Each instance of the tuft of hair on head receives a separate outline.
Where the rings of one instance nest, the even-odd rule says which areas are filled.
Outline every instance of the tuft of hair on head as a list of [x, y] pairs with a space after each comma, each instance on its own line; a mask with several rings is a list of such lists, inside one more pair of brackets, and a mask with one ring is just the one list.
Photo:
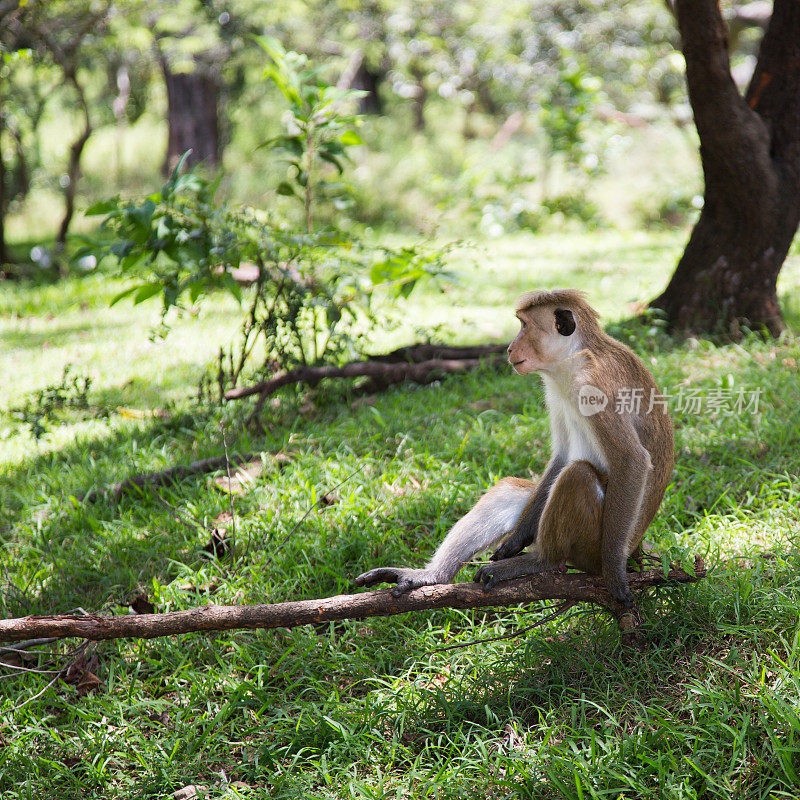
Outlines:
[[586, 293], [580, 290], [561, 288], [552, 290], [536, 290], [528, 292], [519, 297], [516, 303], [515, 312], [519, 313], [532, 308], [543, 307], [551, 307], [555, 309], [568, 309], [578, 318], [583, 337], [600, 334], [599, 315], [588, 303]]
[[518, 298], [514, 309], [517, 313], [531, 308], [545, 306], [564, 306], [576, 311], [580, 309], [587, 309], [596, 319], [599, 315], [588, 305], [586, 291], [562, 288], [551, 290], [534, 290], [525, 293]]

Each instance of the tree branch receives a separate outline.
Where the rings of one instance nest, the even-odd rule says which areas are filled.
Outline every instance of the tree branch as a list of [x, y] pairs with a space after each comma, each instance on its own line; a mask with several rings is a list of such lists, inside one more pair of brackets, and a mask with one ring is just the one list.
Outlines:
[[77, 496], [78, 501], [90, 503], [105, 497], [116, 500], [126, 493], [149, 486], [165, 486], [178, 481], [190, 475], [204, 474], [226, 468], [228, 463], [237, 465], [257, 457], [258, 453], [233, 454], [229, 460], [224, 456], [213, 457], [193, 462], [187, 465], [179, 465], [161, 470], [136, 474], [123, 480], [98, 489], [92, 489], [82, 495]]
[[[486, 361], [479, 358], [460, 359], [433, 359], [416, 363], [408, 362], [386, 363], [372, 359], [364, 361], [352, 362], [339, 367], [334, 366], [301, 367], [296, 369], [278, 372], [271, 378], [247, 387], [235, 388], [226, 392], [223, 398], [227, 401], [245, 398], [256, 394], [260, 396], [260, 403], [284, 386], [304, 382], [314, 385], [325, 378], [350, 378], [366, 376], [373, 378], [378, 384], [387, 385], [408, 380], [423, 384], [431, 382], [445, 374], [466, 371], [479, 366]], [[496, 356], [496, 360], [505, 359], [501, 356]]]
[[419, 343], [398, 348], [384, 355], [374, 355], [369, 357], [369, 361], [385, 363], [411, 362], [416, 363], [437, 359], [476, 359], [505, 354], [508, 346], [504, 344], [489, 344], [466, 346], [454, 346], [426, 343]]
[[[554, 599], [596, 603], [621, 618], [630, 616], [621, 605], [611, 597], [600, 578], [583, 573], [556, 573], [550, 572], [527, 577], [504, 583], [487, 592], [476, 583], [446, 584], [420, 588], [395, 598], [390, 589], [318, 599], [246, 606], [208, 606], [169, 613], [115, 616], [87, 615], [30, 616], [16, 619], [0, 620], [0, 641], [22, 641], [37, 637], [76, 638], [95, 640], [122, 638], [153, 638], [194, 632], [239, 629], [268, 629], [316, 624], [345, 619], [359, 619], [441, 608], [465, 609], [504, 606]], [[660, 570], [628, 573], [630, 588], [635, 591], [666, 584], [695, 582], [706, 576], [706, 569], [701, 559], [697, 558], [693, 575], [673, 565], [665, 576]]]
[[681, 37], [681, 47], [686, 63], [686, 73], [688, 89], [698, 131], [702, 140], [705, 131], [717, 132], [721, 118], [730, 117], [732, 107], [742, 104], [742, 99], [730, 72], [727, 29], [719, 8], [718, 0], [677, 0], [676, 5], [677, 22]]
[[772, 154], [788, 169], [792, 171], [795, 191], [800, 179], [800, 90], [800, 3], [795, 0], [775, 0], [772, 16], [760, 46], [757, 64], [746, 97], [747, 104], [770, 124], [772, 136]]

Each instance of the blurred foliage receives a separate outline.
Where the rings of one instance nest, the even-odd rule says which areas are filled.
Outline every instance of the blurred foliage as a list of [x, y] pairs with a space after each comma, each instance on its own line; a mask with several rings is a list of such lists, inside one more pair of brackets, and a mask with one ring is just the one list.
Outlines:
[[[372, 0], [365, 2], [280, 0], [267, 4], [252, 0], [177, 0], [165, 5], [146, 0], [7, 0], [0, 16], [0, 149], [3, 190], [0, 206], [13, 259], [34, 258], [43, 270], [66, 269], [63, 257], [49, 251], [54, 208], [70, 184], [77, 184], [79, 211], [113, 192], [137, 196], [153, 186], [164, 161], [166, 110], [165, 73], [202, 72], [214, 84], [225, 175], [218, 190], [229, 200], [269, 206], [284, 214], [297, 193], [305, 200], [303, 155], [296, 152], [306, 123], [315, 129], [311, 137], [327, 138], [310, 107], [323, 99], [303, 98], [295, 110], [276, 82], [263, 82], [263, 42], [268, 40], [313, 62], [329, 93], [359, 90], [359, 111], [371, 113], [356, 135], [363, 139], [352, 164], [341, 160], [333, 132], [326, 154], [342, 173], [323, 185], [333, 194], [312, 213], [327, 225], [347, 206], [353, 224], [404, 226], [430, 234], [447, 225], [459, 234], [479, 224], [486, 231], [541, 227], [569, 219], [580, 225], [597, 197], [587, 193], [588, 174], [596, 183], [632, 132], [640, 131], [663, 156], [663, 130], [674, 123], [673, 137], [679, 141], [690, 122], [675, 24], [666, 4], [652, 0], [590, 2], [535, 0], [506, 3], [469, 0]], [[72, 79], [81, 87], [93, 128], [79, 170], [68, 174], [69, 148], [83, 121]], [[758, 37], [749, 33], [736, 36], [733, 69], [748, 69]], [[294, 168], [286, 175], [270, 148], [257, 149], [267, 138], [284, 145]], [[615, 198], [599, 204], [601, 218], [619, 220]], [[548, 206], [567, 195], [575, 197], [554, 215]], [[692, 161], [677, 178], [688, 181], [698, 170]], [[661, 198], [654, 198], [640, 216], [654, 213]], [[653, 187], [641, 187], [640, 198], [660, 189], [657, 177]], [[691, 196], [696, 186], [666, 187]], [[696, 147], [691, 133], [683, 143], [685, 151]], [[638, 214], [633, 197], [625, 208]]]
[[340, 188], [335, 179], [349, 148], [362, 142], [354, 130], [360, 120], [347, 107], [358, 93], [334, 88], [300, 54], [285, 51], [275, 40], [261, 41], [270, 59], [264, 76], [278, 87], [290, 106], [283, 118], [287, 132], [266, 142], [264, 146], [289, 164], [289, 176], [278, 185], [277, 193], [298, 198], [303, 203], [303, 220], [296, 223], [256, 209], [215, 202], [219, 180], [211, 181], [195, 170], [182, 174], [186, 153], [162, 189], [141, 200], [123, 201], [118, 197], [102, 201], [87, 209], [87, 215], [103, 215], [104, 242], [87, 245], [76, 252], [73, 259], [114, 257], [122, 274], [146, 279], [125, 289], [112, 302], [131, 296], [136, 304], [160, 294], [162, 301], [162, 329], [166, 330], [167, 313], [222, 288], [243, 302], [242, 280], [254, 285], [239, 342], [230, 352], [220, 351], [217, 381], [220, 396], [236, 384], [257, 353], [262, 357], [261, 373], [268, 374], [277, 370], [336, 361], [361, 352], [369, 341], [369, 327], [378, 321], [371, 303], [376, 286], [396, 297], [406, 297], [422, 279], [444, 277], [443, 250], [426, 250], [421, 247], [372, 247], [331, 225], [315, 230], [312, 210], [316, 203], [338, 195]]
[[[596, 169], [602, 161], [601, 137], [589, 135], [613, 112], [633, 112], [650, 119], [683, 102], [682, 61], [673, 49], [677, 34], [666, 6], [649, 0], [624, 3], [528, 0], [512, 4], [433, 0], [373, 0], [367, 3], [285, 0], [265, 5], [255, 0], [179, 0], [164, 6], [144, 0], [32, 0], [5, 3], [0, 23], [0, 93], [0, 152], [4, 161], [2, 213], [18, 216], [33, 212], [42, 198], [57, 197], [72, 180], [78, 182], [79, 207], [108, 194], [109, 185], [135, 193], [143, 189], [141, 161], [125, 170], [122, 146], [128, 128], [147, 118], [146, 136], [152, 136], [154, 120], [165, 120], [164, 72], [203, 71], [219, 89], [219, 128], [233, 174], [222, 182], [221, 191], [228, 192], [232, 181], [255, 187], [258, 181], [246, 177], [257, 147], [268, 137], [281, 137], [296, 165], [288, 180], [268, 181], [273, 191], [306, 196], [305, 170], [295, 149], [307, 123], [322, 142], [328, 136], [311, 106], [333, 101], [338, 90], [361, 89], [361, 108], [384, 113], [359, 132], [366, 143], [354, 169], [341, 163], [334, 133], [322, 156], [345, 170], [340, 188], [327, 180], [326, 188], [340, 192], [336, 202], [353, 204], [355, 217], [370, 223], [399, 222], [425, 227], [421, 213], [466, 195], [457, 154], [445, 140], [441, 120], [467, 138], [490, 138], [515, 111], [524, 115], [523, 134], [544, 163], [554, 153], [565, 157], [567, 173]], [[277, 131], [279, 84], [260, 81], [264, 55], [257, 42], [270, 41], [313, 61], [327, 86], [327, 98], [299, 98], [300, 106], [283, 111], [282, 129]], [[85, 169], [67, 176], [69, 132], [78, 131], [77, 84], [85, 97], [93, 132], [86, 151], [105, 145], [106, 170]], [[403, 163], [404, 123], [413, 118], [415, 128], [433, 126], [427, 139], [407, 146], [428, 151], [442, 190], [423, 184], [424, 175], [411, 175]], [[378, 153], [385, 153], [395, 170], [396, 185], [388, 195]], [[402, 182], [411, 182], [427, 202], [397, 197]], [[526, 174], [528, 183], [543, 180], [553, 169], [543, 164]], [[163, 152], [163, 142], [146, 144], [148, 160]], [[484, 186], [472, 210], [479, 216], [487, 198]], [[285, 123], [291, 113], [299, 132], [293, 139]], [[449, 163], [444, 171], [436, 167], [437, 147]], [[48, 253], [42, 263], [55, 263]]]
[[601, 99], [601, 81], [587, 72], [575, 58], [563, 58], [558, 73], [558, 80], [548, 88], [546, 95], [542, 98], [539, 118], [551, 152], [563, 154], [569, 163], [582, 168], [589, 174], [598, 168], [600, 160], [596, 154], [589, 149], [585, 130], [592, 117], [592, 113]]
[[702, 208], [704, 199], [702, 195], [691, 193], [677, 189], [673, 189], [654, 207], [644, 204], [639, 208], [643, 224], [648, 228], [667, 227], [680, 227], [695, 219]]

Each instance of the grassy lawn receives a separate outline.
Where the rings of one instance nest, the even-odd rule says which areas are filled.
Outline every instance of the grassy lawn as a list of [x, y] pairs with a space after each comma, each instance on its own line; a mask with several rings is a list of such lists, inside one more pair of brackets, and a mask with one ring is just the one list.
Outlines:
[[[684, 234], [602, 232], [540, 236], [513, 235], [459, 253], [460, 282], [442, 294], [430, 290], [411, 297], [404, 325], [374, 342], [376, 351], [414, 340], [422, 326], [457, 344], [509, 338], [514, 330], [513, 300], [524, 289], [561, 285], [585, 288], [615, 335], [635, 346], [673, 401], [677, 455], [674, 478], [648, 537], [660, 551], [705, 557], [712, 569], [707, 581], [644, 598], [645, 632], [642, 648], [622, 650], [614, 621], [589, 609], [514, 639], [433, 654], [437, 647], [510, 632], [546, 614], [543, 607], [468, 612], [451, 610], [285, 631], [214, 633], [138, 642], [116, 641], [89, 647], [83, 665], [101, 684], [89, 693], [54, 677], [70, 645], [53, 645], [38, 657], [0, 667], [0, 795], [4, 798], [163, 798], [189, 784], [204, 785], [213, 798], [795, 798], [800, 780], [800, 339], [720, 345], [702, 341], [678, 342], [624, 320], [664, 286], [683, 244]], [[165, 341], [147, 336], [158, 321], [157, 305], [107, 307], [120, 287], [98, 275], [49, 286], [7, 285], [0, 295], [0, 618], [81, 608], [123, 613], [136, 590], [144, 590], [160, 612], [214, 603], [274, 602], [350, 592], [354, 575], [372, 566], [423, 563], [451, 525], [500, 476], [538, 474], [548, 459], [548, 431], [538, 380], [488, 368], [426, 387], [402, 387], [366, 399], [339, 385], [322, 385], [306, 398], [287, 395], [270, 407], [261, 436], [241, 429], [246, 407], [199, 407], [192, 399], [200, 374], [238, 331], [239, 309], [222, 297], [175, 321]], [[222, 422], [229, 450], [264, 450], [264, 471], [235, 501], [236, 563], [203, 552], [214, 523], [231, 527], [229, 498], [202, 478], [115, 502], [80, 505], [73, 496], [130, 474], [222, 453]], [[88, 408], [64, 412], [61, 423], [37, 442], [8, 410], [60, 379], [65, 366], [92, 379]], [[800, 332], [800, 255], [794, 254], [783, 271], [780, 291], [791, 329]], [[758, 392], [758, 407], [732, 412], [726, 402]], [[694, 391], [703, 399], [700, 411], [684, 401]], [[320, 503], [335, 488], [336, 503]]]

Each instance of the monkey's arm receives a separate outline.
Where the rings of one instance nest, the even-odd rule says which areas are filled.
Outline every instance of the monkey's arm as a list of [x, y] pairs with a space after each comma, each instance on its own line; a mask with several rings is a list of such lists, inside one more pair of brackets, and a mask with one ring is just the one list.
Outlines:
[[551, 489], [560, 472], [564, 469], [565, 463], [561, 456], [557, 455], [550, 460], [543, 476], [539, 481], [530, 500], [523, 510], [512, 532], [491, 556], [492, 562], [510, 558], [516, 555], [536, 540], [539, 523]]
[[429, 563], [423, 568], [404, 568], [392, 567], [376, 568], [358, 576], [355, 581], [356, 585], [369, 586], [382, 582], [393, 582], [398, 583], [393, 592], [396, 596], [412, 589], [427, 585], [451, 582], [456, 573], [474, 556], [497, 542], [513, 528], [523, 510], [530, 500], [534, 487], [533, 482], [510, 479], [504, 479], [482, 497], [474, 507], [454, 525], [436, 551]]
[[630, 542], [639, 524], [642, 505], [651, 468], [650, 454], [641, 444], [631, 424], [624, 441], [624, 446], [612, 451], [606, 450], [607, 455], [611, 455], [601, 525], [601, 553], [602, 575], [607, 588], [613, 597], [629, 607], [633, 605], [633, 597], [627, 583], [626, 570]]

